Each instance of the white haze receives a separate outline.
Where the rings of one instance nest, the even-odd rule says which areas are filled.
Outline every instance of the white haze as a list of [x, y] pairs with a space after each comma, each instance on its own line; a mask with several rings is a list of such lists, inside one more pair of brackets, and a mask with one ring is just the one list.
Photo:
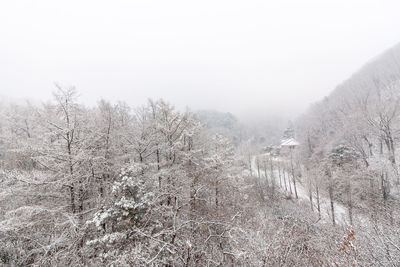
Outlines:
[[195, 1], [132, 1], [112, 0], [106, 1], [2, 0], [0, 6], [0, 95], [16, 98], [49, 99], [54, 88], [54, 81], [66, 86], [72, 85], [76, 86], [83, 102], [92, 105], [102, 98], [114, 101], [123, 100], [133, 105], [144, 104], [147, 98], [165, 98], [179, 108], [188, 106], [194, 109], [214, 109], [241, 114], [276, 112], [292, 115], [302, 111], [311, 103], [326, 95], [339, 83], [348, 77], [372, 57], [400, 41], [400, 3], [396, 1], [352, 1], [346, 0], [324, 1], [235, 1], [231, 0]]

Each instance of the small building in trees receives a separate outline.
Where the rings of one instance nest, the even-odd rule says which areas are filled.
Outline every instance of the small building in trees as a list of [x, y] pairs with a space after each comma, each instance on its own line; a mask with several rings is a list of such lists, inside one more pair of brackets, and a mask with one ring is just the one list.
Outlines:
[[280, 154], [283, 155], [289, 155], [290, 153], [290, 151], [292, 151], [301, 144], [296, 140], [294, 138], [290, 138], [288, 139], [284, 139], [281, 141], [280, 150]]

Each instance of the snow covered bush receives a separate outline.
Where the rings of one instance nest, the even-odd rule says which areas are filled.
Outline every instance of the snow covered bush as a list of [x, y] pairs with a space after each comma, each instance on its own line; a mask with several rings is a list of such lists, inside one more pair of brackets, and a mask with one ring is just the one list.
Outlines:
[[112, 190], [113, 197], [112, 201], [98, 212], [94, 214], [93, 218], [87, 222], [88, 227], [93, 226], [97, 228], [97, 235], [86, 243], [94, 249], [94, 261], [101, 260], [103, 264], [130, 265], [139, 265], [148, 264], [153, 256], [157, 253], [157, 248], [160, 244], [152, 241], [152, 236], [156, 231], [157, 225], [157, 221], [150, 217], [155, 201], [151, 183], [146, 182], [145, 177], [145, 171], [146, 167], [142, 164], [135, 164], [123, 170], [120, 175], [118, 180], [114, 182]]
[[133, 225], [138, 226], [142, 225], [142, 220], [151, 205], [154, 194], [151, 192], [146, 192], [146, 185], [141, 173], [144, 167], [137, 164], [121, 172], [119, 180], [114, 183], [112, 190], [112, 192], [115, 196], [115, 200], [110, 207], [102, 211], [96, 213], [92, 221], [98, 228], [102, 228], [102, 225], [116, 222], [125, 221]]

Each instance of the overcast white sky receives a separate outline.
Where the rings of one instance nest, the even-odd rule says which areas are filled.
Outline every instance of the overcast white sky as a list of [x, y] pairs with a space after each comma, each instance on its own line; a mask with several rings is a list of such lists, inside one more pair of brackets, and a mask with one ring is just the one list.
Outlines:
[[301, 0], [286, 1], [250, 0], [201, 0], [197, 1], [183, 0], [129, 0], [71, 0], [67, 1], [47, 0], [0, 0], [0, 94], [16, 98], [28, 97], [43, 100], [51, 98], [55, 81], [67, 86], [75, 85], [80, 93], [82, 101], [92, 105], [102, 98], [113, 100], [123, 100], [133, 105], [145, 104], [147, 98], [164, 98], [178, 107], [188, 106], [194, 109], [212, 108], [237, 113], [257, 111], [303, 111], [310, 103], [320, 99], [370, 59], [400, 41], [400, 1], [376, 0]]

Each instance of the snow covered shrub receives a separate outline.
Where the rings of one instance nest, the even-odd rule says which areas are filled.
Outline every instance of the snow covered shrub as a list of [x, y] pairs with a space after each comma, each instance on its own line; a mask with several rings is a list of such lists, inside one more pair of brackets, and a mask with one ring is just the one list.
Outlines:
[[87, 224], [96, 226], [99, 234], [93, 239], [87, 242], [88, 246], [93, 248], [95, 252], [94, 262], [99, 260], [104, 264], [129, 265], [136, 264], [140, 265], [147, 264], [157, 249], [159, 243], [153, 242], [151, 237], [157, 225], [155, 220], [151, 216], [151, 211], [154, 201], [151, 184], [146, 183], [145, 177], [145, 166], [141, 164], [135, 164], [121, 172], [119, 179], [114, 183], [112, 192], [114, 197], [108, 206], [104, 207], [98, 212], [94, 216]]
[[122, 221], [128, 224], [138, 226], [142, 225], [143, 221], [142, 220], [151, 205], [154, 193], [146, 191], [146, 186], [142, 176], [143, 168], [139, 165], [135, 165], [121, 172], [120, 176], [120, 180], [115, 182], [113, 186], [112, 193], [116, 196], [114, 201], [111, 206], [104, 210], [97, 212], [91, 222], [95, 223], [96, 227], [101, 228], [104, 224], [115, 223], [121, 224]]

